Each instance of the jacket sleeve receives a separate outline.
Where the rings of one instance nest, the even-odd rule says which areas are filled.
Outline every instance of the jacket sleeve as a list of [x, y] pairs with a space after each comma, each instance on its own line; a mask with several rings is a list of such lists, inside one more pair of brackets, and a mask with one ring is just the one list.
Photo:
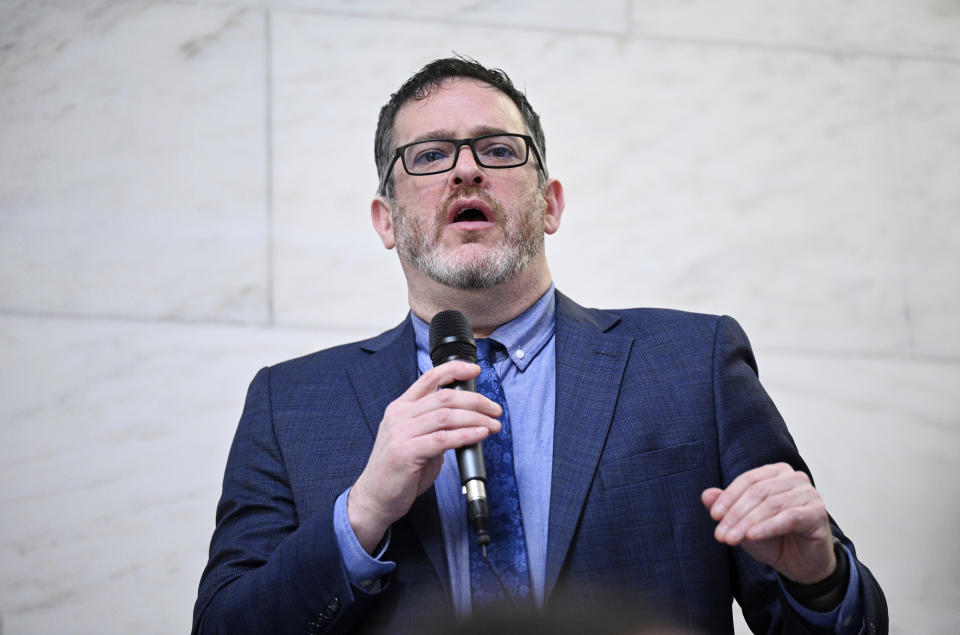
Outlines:
[[193, 620], [193, 634], [293, 633], [348, 632], [355, 617], [372, 598], [349, 584], [334, 532], [332, 501], [306, 520], [299, 519], [285, 463], [273, 428], [269, 367], [258, 373], [250, 385], [244, 409], [228, 458], [207, 567], [202, 575]]
[[[801, 458], [781, 416], [759, 382], [756, 363], [745, 333], [731, 317], [721, 317], [718, 323], [714, 346], [714, 392], [722, 482], [724, 487], [743, 472], [758, 466], [782, 461], [809, 474], [808, 468]], [[790, 608], [771, 568], [756, 561], [739, 548], [730, 551], [736, 578], [734, 582], [735, 596], [752, 631], [758, 633], [818, 634], [822, 632], [808, 624]], [[830, 522], [834, 534], [854, 556], [851, 565], [856, 567], [859, 579], [864, 622], [864, 633], [884, 635], [888, 632], [887, 608], [883, 593], [869, 569], [857, 559], [854, 546], [831, 518]]]

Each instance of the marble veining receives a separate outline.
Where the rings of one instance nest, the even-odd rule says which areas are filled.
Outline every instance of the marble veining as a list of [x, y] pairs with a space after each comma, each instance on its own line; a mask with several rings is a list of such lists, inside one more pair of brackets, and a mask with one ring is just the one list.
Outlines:
[[952, 633], [960, 594], [960, 551], [955, 546], [960, 363], [959, 188], [954, 174], [960, 161], [958, 5], [943, 0], [798, 3], [606, 0], [590, 3], [456, 1], [452, 3], [321, 0], [45, 1], [0, 4], [0, 468], [0, 633], [186, 633], [228, 450], [248, 382], [261, 366], [375, 333], [403, 319], [407, 296], [395, 254], [384, 250], [370, 226], [369, 204], [377, 184], [372, 155], [374, 123], [387, 94], [427, 60], [457, 51], [507, 69], [542, 114], [550, 169], [567, 187], [567, 208], [560, 232], [546, 242], [557, 286], [582, 303], [606, 307], [654, 305], [733, 314], [752, 337], [763, 381], [786, 419], [832, 511], [888, 591], [894, 633]]

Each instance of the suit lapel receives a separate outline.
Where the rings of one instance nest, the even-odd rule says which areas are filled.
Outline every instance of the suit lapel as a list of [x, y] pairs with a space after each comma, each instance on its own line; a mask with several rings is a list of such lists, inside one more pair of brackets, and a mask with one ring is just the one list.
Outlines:
[[558, 292], [556, 326], [556, 397], [553, 460], [545, 586], [545, 597], [549, 596], [555, 586], [581, 514], [613, 416], [627, 359], [632, 345], [632, 338], [604, 333], [620, 320], [611, 313], [583, 309]]
[[412, 324], [409, 317], [401, 325], [374, 338], [363, 343], [361, 348], [371, 354], [346, 369], [348, 376], [355, 390], [371, 434], [375, 438], [386, 407], [404, 392], [417, 378], [418, 374], [416, 358], [416, 349]]
[[[412, 324], [409, 317], [401, 325], [363, 344], [362, 348], [372, 354], [346, 369], [349, 379], [354, 388], [373, 439], [375, 439], [386, 407], [409, 388], [418, 376], [415, 341]], [[435, 492], [432, 487], [416, 499], [407, 515], [421, 543], [445, 590], [449, 597], [449, 582], [439, 514]]]

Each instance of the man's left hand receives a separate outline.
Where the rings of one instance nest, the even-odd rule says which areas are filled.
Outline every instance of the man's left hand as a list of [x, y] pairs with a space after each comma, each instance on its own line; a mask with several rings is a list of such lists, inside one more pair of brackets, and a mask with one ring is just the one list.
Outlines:
[[832, 534], [825, 506], [806, 473], [795, 470], [785, 462], [763, 466], [741, 474], [726, 489], [710, 488], [702, 493], [701, 497], [712, 518], [719, 522], [714, 535], [718, 541], [732, 546], [741, 545], [747, 553], [757, 560], [767, 564], [789, 579], [802, 584], [816, 583], [829, 576], [837, 565], [832, 543]]

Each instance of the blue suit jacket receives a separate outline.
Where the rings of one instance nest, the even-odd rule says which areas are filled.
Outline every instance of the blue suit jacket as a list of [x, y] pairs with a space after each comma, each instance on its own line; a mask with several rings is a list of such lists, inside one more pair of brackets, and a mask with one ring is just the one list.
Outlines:
[[[558, 292], [556, 322], [556, 419], [546, 574], [547, 599], [574, 592], [581, 601], [602, 600], [610, 589], [626, 591], [673, 615], [681, 624], [710, 633], [732, 633], [731, 598], [737, 597], [754, 632], [809, 632], [781, 597], [775, 574], [737, 549], [726, 548], [712, 539], [714, 524], [700, 502], [702, 489], [729, 484], [737, 475], [759, 465], [781, 461], [806, 469], [780, 416], [758, 381], [753, 356], [744, 333], [731, 318], [647, 309], [608, 311], [581, 308]], [[194, 613], [194, 633], [416, 632], [425, 622], [452, 611], [439, 517], [433, 489], [420, 496], [406, 517], [394, 525], [386, 558], [398, 563], [383, 592], [370, 596], [348, 582], [333, 531], [333, 503], [364, 468], [386, 406], [415, 382], [418, 367], [410, 319], [373, 339], [326, 350], [261, 370], [253, 380], [229, 457], [215, 530]], [[869, 632], [886, 632], [886, 604], [872, 574], [856, 561], [859, 571]], [[836, 526], [836, 536], [853, 548]]]

